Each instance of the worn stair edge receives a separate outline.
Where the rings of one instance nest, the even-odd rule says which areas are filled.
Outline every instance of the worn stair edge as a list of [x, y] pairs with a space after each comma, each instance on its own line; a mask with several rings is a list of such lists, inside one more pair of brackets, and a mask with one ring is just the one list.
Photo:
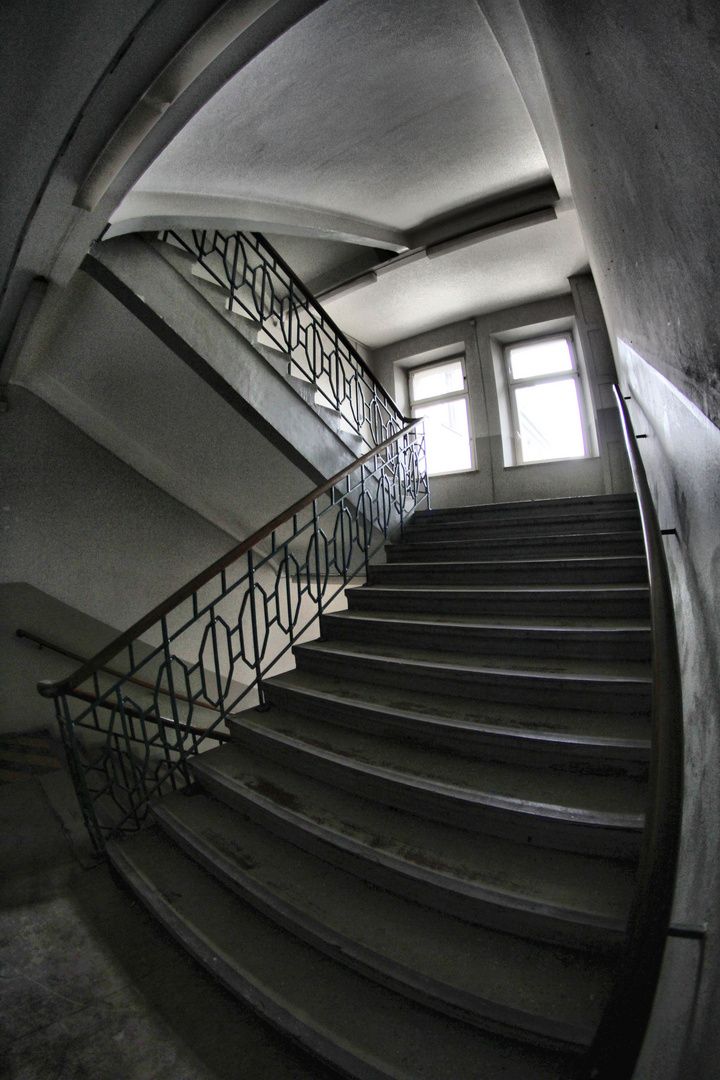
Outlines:
[[510, 511], [532, 512], [558, 508], [564, 508], [619, 507], [629, 505], [637, 509], [637, 495], [633, 492], [622, 492], [591, 495], [581, 495], [519, 500], [501, 503], [496, 502], [472, 504], [427, 510], [422, 512], [423, 516], [434, 517], [452, 516], [469, 512], [478, 513]]
[[534, 655], [588, 658], [651, 660], [652, 650], [650, 628], [628, 628], [617, 626], [573, 627], [533, 625], [530, 619], [524, 620], [524, 625], [506, 626], [478, 619], [475, 623], [434, 618], [430, 615], [415, 618], [411, 614], [390, 616], [379, 612], [350, 610], [322, 615], [320, 622], [322, 638], [393, 643], [403, 640], [410, 648], [427, 640], [427, 646], [444, 651], [497, 653], [503, 655]]
[[425, 584], [440, 582], [468, 585], [477, 583], [530, 585], [553, 584], [642, 584], [647, 582], [647, 564], [644, 556], [607, 556], [597, 557], [551, 558], [524, 559], [443, 561], [437, 562], [395, 561], [370, 566], [368, 574], [368, 585], [379, 584], [389, 581]]
[[501, 723], [457, 722], [445, 717], [345, 698], [339, 694], [293, 685], [280, 675], [264, 682], [266, 700], [279, 706], [312, 717], [318, 717], [365, 732], [385, 735], [411, 737], [424, 744], [454, 749], [471, 756], [485, 756], [488, 752], [504, 750], [504, 760], [562, 763], [569, 757], [571, 765], [577, 765], [578, 761], [622, 768], [637, 762], [647, 765], [650, 755], [650, 738], [584, 735], [579, 732], [566, 733], [543, 729], [513, 727]]
[[633, 854], [637, 849], [645, 818], [640, 814], [608, 812], [541, 802], [483, 791], [455, 787], [437, 780], [402, 773], [347, 757], [271, 730], [259, 728], [247, 720], [234, 717], [227, 722], [233, 738], [254, 752], [277, 761], [290, 768], [297, 768], [323, 782], [399, 809], [466, 829], [526, 840], [530, 837], [540, 846], [598, 854]]
[[547, 534], [528, 536], [521, 534], [503, 537], [502, 551], [498, 551], [497, 538], [485, 538], [458, 540], [452, 539], [453, 531], [449, 529], [448, 536], [431, 539], [414, 539], [407, 535], [404, 540], [385, 545], [388, 562], [401, 561], [417, 561], [454, 560], [456, 556], [461, 556], [476, 553], [489, 561], [531, 557], [536, 554], [551, 552], [553, 558], [581, 556], [588, 548], [599, 549], [600, 554], [631, 555], [641, 555], [644, 549], [642, 533], [638, 531], [627, 532]]
[[492, 615], [512, 615], [562, 617], [589, 613], [598, 618], [649, 618], [649, 588], [640, 585], [567, 587], [551, 586], [532, 588], [524, 586], [433, 586], [405, 585], [393, 584], [365, 586], [347, 591], [348, 609], [367, 609], [401, 611], [434, 611], [445, 614]]
[[[309, 944], [366, 976], [431, 1008], [437, 1009], [484, 1030], [559, 1050], [583, 1050], [591, 1045], [595, 1027], [592, 1023], [570, 1022], [535, 1013], [470, 992], [403, 964], [377, 947], [365, 944], [338, 931], [300, 907], [290, 903], [246, 873], [238, 862], [229, 858], [217, 847], [188, 827], [165, 801], [154, 809], [154, 815], [165, 832], [197, 862], [242, 899]], [[376, 887], [353, 878], [354, 887], [363, 893], [365, 905], [371, 906]], [[414, 914], [422, 909], [410, 901], [396, 897], [393, 902], [400, 905], [411, 925]], [[443, 923], [452, 917], [427, 909], [437, 921], [436, 940], [442, 940]], [[325, 864], [317, 867], [318, 878], [333, 873], [349, 877], [346, 872]], [[299, 856], [318, 861], [316, 856], [302, 852]]]
[[[284, 839], [361, 878], [409, 899], [474, 923], [554, 944], [571, 944], [575, 947], [615, 949], [625, 938], [625, 919], [616, 916], [530, 896], [459, 876], [437, 856], [414, 851], [412, 859], [344, 832], [340, 832], [296, 808], [292, 793], [287, 793], [272, 781], [250, 787], [231, 776], [218, 764], [216, 755], [205, 754], [193, 760], [191, 767], [197, 782], [218, 799]], [[348, 792], [344, 795], [362, 809], [365, 800]], [[401, 811], [405, 817], [412, 819], [415, 815]]]
[[293, 647], [297, 666], [303, 670], [346, 676], [358, 682], [364, 675], [404, 689], [426, 689], [436, 692], [442, 687], [461, 697], [474, 697], [480, 692], [489, 700], [606, 712], [617, 711], [646, 715], [650, 707], [651, 680], [632, 678], [532, 671], [502, 666], [503, 657], [497, 657], [497, 664], [470, 664], [445, 659], [443, 654], [419, 658], [402, 656], [350, 646], [351, 642], [316, 641]]
[[[111, 844], [109, 854], [115, 869], [186, 950], [230, 990], [274, 1026], [351, 1080], [441, 1080], [451, 1072], [459, 1080], [494, 1080], [509, 1065], [508, 1080], [570, 1080], [572, 1063], [555, 1053], [482, 1032], [452, 1018], [441, 1016], [369, 981], [309, 948], [243, 905], [242, 920], [247, 930], [243, 944], [237, 940], [238, 899], [216, 882], [177, 849], [162, 852], [163, 861], [171, 865], [179, 889], [194, 890], [200, 902], [182, 902], [185, 896], [154, 886], [150, 875], [157, 872], [152, 860], [158, 851], [146, 834], [125, 845]], [[265, 955], [272, 955], [274, 964], [295, 975], [294, 1000], [289, 979], [280, 979], [277, 985], [262, 985], [247, 958], [247, 944], [269, 939]], [[223, 913], [209, 928], [210, 912]], [[396, 1060], [388, 1060], [390, 1048]], [[225, 938], [224, 948], [216, 938]]]

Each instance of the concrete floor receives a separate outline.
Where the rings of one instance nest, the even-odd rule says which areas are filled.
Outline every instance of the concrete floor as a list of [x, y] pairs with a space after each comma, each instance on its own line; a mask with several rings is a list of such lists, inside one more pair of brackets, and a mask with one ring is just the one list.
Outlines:
[[239, 1003], [191, 960], [112, 876], [106, 864], [93, 859], [67, 773], [60, 771], [45, 777], [0, 786], [0, 1076], [5, 1080], [305, 1080], [330, 1080], [330, 1074]]

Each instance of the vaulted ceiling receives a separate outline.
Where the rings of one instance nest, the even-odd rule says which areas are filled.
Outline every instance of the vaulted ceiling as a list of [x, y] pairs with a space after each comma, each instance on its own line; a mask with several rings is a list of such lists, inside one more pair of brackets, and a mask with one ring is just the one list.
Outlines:
[[244, 67], [201, 109], [148, 169], [115, 213], [110, 234], [165, 225], [258, 229], [266, 233], [347, 332], [373, 348], [448, 321], [567, 291], [567, 276], [587, 267], [586, 255], [576, 213], [549, 165], [525, 104], [501, 50], [476, 0], [328, 0]]

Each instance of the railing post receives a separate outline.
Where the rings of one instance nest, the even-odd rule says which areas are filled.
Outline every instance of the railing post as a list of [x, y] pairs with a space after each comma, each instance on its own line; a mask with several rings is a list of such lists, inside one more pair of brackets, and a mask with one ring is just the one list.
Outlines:
[[313, 530], [315, 553], [316, 579], [318, 618], [322, 615], [322, 593], [320, 585], [320, 565], [319, 542], [318, 517], [317, 512], [317, 500], [313, 500], [312, 506], [313, 524]]
[[369, 546], [367, 530], [366, 501], [365, 497], [366, 495], [364, 466], [361, 466], [361, 499], [364, 543], [363, 544], [363, 550], [366, 576], [366, 580], [368, 579], [369, 563]]
[[255, 667], [259, 707], [265, 705], [262, 682], [261, 663], [257, 625], [257, 618], [255, 588], [255, 581], [253, 557], [253, 552], [251, 548], [247, 553], [248, 571], [248, 582], [250, 594], [251, 627], [252, 629], [253, 647], [255, 655]]

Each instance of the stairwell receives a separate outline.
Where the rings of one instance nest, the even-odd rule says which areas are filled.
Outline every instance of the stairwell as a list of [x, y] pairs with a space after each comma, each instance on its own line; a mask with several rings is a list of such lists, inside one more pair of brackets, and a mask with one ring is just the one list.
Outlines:
[[647, 571], [635, 496], [614, 495], [418, 512], [363, 587], [347, 590], [348, 611], [323, 615], [320, 640], [294, 646], [296, 668], [265, 681], [266, 706], [238, 714], [228, 723], [233, 741], [192, 759], [193, 786], [156, 802], [154, 827], [108, 846], [113, 865], [164, 925], [234, 993], [344, 1076], [422, 1080], [559, 1080], [573, 1075], [594, 1037], [621, 960], [644, 817], [649, 752], [650, 640]]

